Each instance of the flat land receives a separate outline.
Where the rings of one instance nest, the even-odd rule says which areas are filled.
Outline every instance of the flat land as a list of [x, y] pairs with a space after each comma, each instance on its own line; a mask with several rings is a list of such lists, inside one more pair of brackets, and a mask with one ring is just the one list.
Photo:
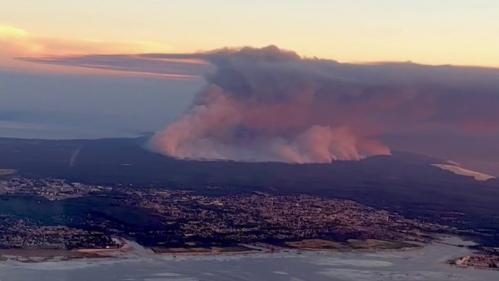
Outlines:
[[176, 255], [194, 255], [213, 254], [250, 253], [257, 252], [257, 250], [248, 247], [242, 246], [230, 246], [226, 247], [152, 247], [153, 252], [157, 254]]
[[286, 241], [285, 245], [291, 248], [305, 250], [337, 250], [341, 251], [354, 250], [389, 250], [409, 248], [415, 248], [420, 246], [413, 243], [408, 243], [396, 241], [389, 241], [370, 239], [360, 240], [354, 239], [350, 239], [345, 242], [339, 242], [327, 240], [319, 239], [306, 239], [306, 240], [287, 242]]
[[16, 170], [10, 169], [0, 169], [0, 177], [2, 176], [6, 176], [11, 175], [16, 173]]
[[97, 258], [110, 257], [91, 253], [87, 253], [78, 251], [74, 251], [59, 249], [0, 249], [0, 261], [14, 261], [30, 263], [38, 262], [59, 261], [64, 261], [77, 259], [90, 258]]

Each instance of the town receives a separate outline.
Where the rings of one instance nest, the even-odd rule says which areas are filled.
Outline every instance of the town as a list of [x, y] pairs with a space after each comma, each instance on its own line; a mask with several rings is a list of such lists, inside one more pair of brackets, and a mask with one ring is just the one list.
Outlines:
[[472, 255], [470, 256], [465, 256], [457, 259], [452, 263], [460, 267], [468, 267], [481, 268], [498, 269], [499, 267], [499, 255]]
[[[112, 237], [124, 237], [161, 251], [176, 247], [192, 248], [197, 247], [228, 247], [245, 244], [265, 243], [282, 246], [290, 246], [289, 242], [316, 240], [343, 242], [351, 240], [374, 240], [398, 242], [424, 242], [430, 240], [432, 234], [453, 232], [453, 228], [406, 218], [394, 213], [365, 206], [352, 201], [304, 195], [278, 195], [256, 192], [246, 194], [210, 196], [189, 191], [152, 188], [98, 186], [67, 182], [59, 179], [33, 179], [15, 176], [0, 181], [0, 200], [31, 200], [34, 210], [28, 218], [20, 216], [5, 203], [0, 210], [0, 248], [101, 248], [118, 247]], [[38, 204], [59, 204], [50, 215], [51, 221], [45, 216], [35, 213]], [[149, 219], [159, 222], [142, 227], [140, 221]], [[135, 211], [132, 215], [123, 215], [113, 209]], [[94, 200], [87, 209], [86, 200]], [[78, 208], [76, 213], [70, 208]]]
[[24, 219], [17, 219], [5, 216], [0, 216], [0, 249], [74, 249], [85, 248], [102, 248], [119, 247], [119, 242], [100, 232], [88, 231], [80, 229], [76, 229], [64, 226], [47, 226], [37, 225]]
[[86, 185], [78, 183], [67, 183], [66, 181], [58, 179], [31, 179], [20, 177], [13, 177], [8, 180], [0, 180], [0, 195], [5, 194], [15, 194], [36, 195], [51, 200], [61, 200], [71, 198], [75, 198], [83, 196], [93, 192], [108, 191], [112, 189], [100, 186]]

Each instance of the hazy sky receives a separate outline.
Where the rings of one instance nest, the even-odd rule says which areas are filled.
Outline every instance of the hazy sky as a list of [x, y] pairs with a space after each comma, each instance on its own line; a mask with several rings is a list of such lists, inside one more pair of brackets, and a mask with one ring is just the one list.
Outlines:
[[[232, 47], [277, 45], [306, 57], [316, 57], [346, 62], [410, 61], [435, 65], [447, 64], [499, 67], [499, 0], [244, 0], [177, 1], [160, 0], [0, 0], [0, 136], [47, 138], [84, 138], [130, 136], [155, 131], [175, 121], [191, 106], [196, 94], [207, 83], [201, 75], [213, 70], [212, 65], [196, 56], [181, 56], [177, 54]], [[304, 62], [307, 73], [319, 73], [336, 69], [341, 72], [331, 74], [331, 79], [353, 79], [351, 69], [363, 68], [367, 76], [358, 77], [358, 85], [363, 90], [370, 77], [383, 74], [390, 79], [415, 82], [398, 93], [382, 88], [386, 92], [366, 91], [375, 96], [390, 93], [389, 102], [408, 95], [409, 106], [413, 105], [411, 93], [428, 94], [425, 87], [433, 84], [435, 71], [441, 71], [447, 82], [444, 88], [433, 89], [434, 97], [445, 96], [426, 120], [433, 130], [442, 122], [457, 136], [451, 143], [449, 134], [413, 135], [387, 133], [377, 137], [392, 148], [433, 154], [455, 160], [462, 160], [474, 166], [499, 175], [499, 163], [496, 157], [499, 138], [497, 115], [499, 70], [421, 67], [410, 64], [395, 65], [392, 72], [384, 70], [385, 66], [336, 64], [328, 60], [329, 68], [323, 69], [320, 62]], [[385, 112], [380, 110], [362, 110], [362, 120], [371, 120], [371, 113]], [[263, 93], [273, 88], [265, 83], [254, 87]], [[413, 111], [395, 107], [401, 113], [397, 118]], [[291, 116], [302, 118], [298, 109], [291, 111]], [[292, 87], [299, 77], [283, 83]], [[167, 53], [171, 55], [137, 55], [144, 53]], [[407, 126], [409, 134], [415, 128]], [[259, 50], [252, 54], [259, 58]], [[342, 122], [350, 119], [334, 118]], [[421, 108], [428, 109], [423, 101]], [[266, 103], [256, 108], [265, 108]]]
[[162, 51], [175, 52], [185, 52], [218, 48], [225, 46], [260, 46], [275, 44], [307, 56], [315, 56], [343, 61], [411, 61], [433, 64], [454, 64], [499, 66], [499, 20], [499, 1], [495, 0], [267, 0], [198, 1], [188, 0], [177, 1], [161, 0], [87, 0], [83, 1], [63, 0], [0, 0], [0, 45], [2, 40], [2, 34], [10, 33], [10, 41], [15, 36], [5, 27], [13, 27], [23, 31], [25, 36], [35, 37], [38, 44], [52, 45], [44, 51], [52, 53], [59, 48], [92, 52]]
[[180, 114], [191, 102], [194, 95], [202, 85], [202, 81], [179, 81], [160, 79], [136, 77], [102, 77], [91, 75], [84, 76], [63, 74], [30, 74], [0, 71], [0, 137], [18, 137], [59, 139], [74, 138], [92, 138], [132, 136], [153, 132], [168, 123], [176, 119]]

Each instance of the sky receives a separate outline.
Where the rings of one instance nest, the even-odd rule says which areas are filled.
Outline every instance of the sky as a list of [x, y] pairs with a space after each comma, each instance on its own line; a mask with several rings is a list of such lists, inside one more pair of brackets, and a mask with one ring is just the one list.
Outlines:
[[[289, 153], [300, 162], [335, 159], [355, 159], [396, 149], [426, 153], [462, 162], [499, 176], [497, 152], [499, 115], [495, 114], [499, 101], [499, 0], [273, 0], [233, 1], [153, 0], [0, 0], [0, 137], [47, 138], [56, 139], [118, 137], [165, 132], [167, 137], [195, 148], [211, 147], [210, 151], [229, 159], [246, 159], [260, 153], [262, 159], [289, 159], [281, 153]], [[238, 120], [212, 130], [204, 122], [206, 114], [218, 123], [220, 115]], [[274, 131], [276, 116], [272, 113], [283, 109], [284, 128]], [[246, 49], [240, 58], [231, 51], [246, 46], [260, 48], [272, 45], [282, 49]], [[286, 97], [274, 107], [261, 93]], [[257, 136], [253, 149], [237, 137], [248, 135]], [[256, 100], [240, 99], [239, 93], [249, 89], [239, 86], [247, 84], [254, 92], [245, 93]], [[183, 155], [205, 155], [206, 150], [193, 152], [184, 147]], [[476, 66], [480, 68], [447, 68], [448, 65]], [[331, 106], [340, 111], [332, 115], [326, 114]], [[293, 129], [286, 128], [291, 124], [284, 112], [295, 121]], [[213, 53], [207, 52], [227, 47], [233, 48]], [[400, 64], [386, 65], [379, 62], [404, 62]], [[246, 58], [255, 59], [256, 65], [246, 62]], [[330, 139], [317, 146], [316, 140]], [[325, 100], [321, 91], [327, 91], [329, 96]], [[210, 84], [221, 87], [221, 91], [211, 88]], [[182, 130], [167, 130], [171, 125]], [[231, 77], [233, 71], [242, 77]], [[266, 79], [274, 76], [273, 84]], [[339, 148], [333, 154], [330, 147]]]
[[259, 47], [272, 44], [295, 51], [305, 56], [314, 56], [346, 62], [389, 61], [411, 61], [429, 64], [455, 64], [499, 67], [499, 22], [497, 18], [499, 2], [494, 0], [321, 0], [284, 0], [224, 1], [220, 0], [202, 1], [184, 0], [180, 1], [158, 0], [88, 0], [84, 1], [62, 0], [0, 0], [0, 39], [10, 32], [10, 37], [29, 36], [39, 43], [53, 46], [44, 50], [33, 48], [27, 53], [57, 53], [58, 46], [61, 52], [73, 51], [94, 53], [153, 52], [188, 52], [214, 49], [226, 46], [252, 46]]
[[170, 122], [174, 121], [184, 109], [188, 107], [194, 95], [203, 84], [202, 81], [182, 81], [141, 77], [102, 76], [98, 75], [51, 74], [8, 72], [0, 71], [0, 137], [40, 138], [49, 139], [97, 138], [114, 137], [131, 137], [152, 132]]

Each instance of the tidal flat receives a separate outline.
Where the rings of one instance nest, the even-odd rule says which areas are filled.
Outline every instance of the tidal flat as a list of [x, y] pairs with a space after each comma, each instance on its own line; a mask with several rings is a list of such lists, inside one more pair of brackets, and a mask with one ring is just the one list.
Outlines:
[[169, 256], [157, 255], [148, 250], [135, 245], [135, 249], [123, 257], [110, 259], [87, 259], [52, 262], [24, 263], [10, 261], [0, 262], [0, 281], [140, 281], [195, 281], [199, 280], [216, 281], [235, 280], [248, 281], [261, 280], [324, 281], [328, 280], [343, 281], [427, 280], [432, 281], [449, 280], [464, 281], [499, 280], [499, 271], [456, 267], [449, 264], [449, 260], [471, 253], [470, 249], [460, 246], [467, 243], [457, 238], [449, 237], [420, 248], [401, 250], [361, 251], [307, 251], [293, 250], [277, 253], [204, 255], [200, 256]]

